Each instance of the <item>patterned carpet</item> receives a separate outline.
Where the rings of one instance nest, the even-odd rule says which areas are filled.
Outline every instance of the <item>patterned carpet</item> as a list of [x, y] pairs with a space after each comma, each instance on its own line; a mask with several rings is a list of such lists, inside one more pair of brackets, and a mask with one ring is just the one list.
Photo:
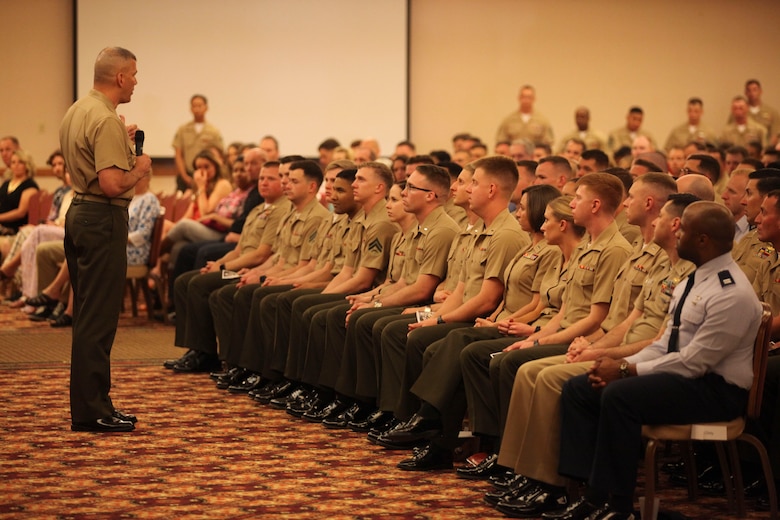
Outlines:
[[[166, 345], [146, 343], [148, 358], [114, 358], [112, 396], [119, 408], [137, 414], [140, 420], [134, 433], [107, 435], [70, 432], [67, 396], [68, 368], [60, 362], [4, 362], [0, 348], [0, 465], [0, 518], [219, 518], [223, 519], [264, 518], [397, 518], [426, 519], [504, 518], [481, 501], [488, 484], [457, 479], [452, 472], [411, 473], [394, 468], [407, 453], [387, 451], [368, 443], [363, 435], [342, 431], [331, 431], [253, 402], [246, 397], [217, 390], [206, 376], [174, 374], [159, 365], [160, 353], [170, 348], [171, 328], [124, 319], [117, 338], [153, 330]], [[687, 503], [684, 490], [669, 487], [661, 481], [662, 509], [674, 509], [696, 519], [729, 518], [723, 498], [703, 498], [694, 504]], [[25, 328], [29, 336], [60, 337], [47, 326]], [[4, 326], [0, 331], [0, 344], [7, 344], [13, 332]], [[764, 513], [749, 512], [749, 519], [766, 518]]]

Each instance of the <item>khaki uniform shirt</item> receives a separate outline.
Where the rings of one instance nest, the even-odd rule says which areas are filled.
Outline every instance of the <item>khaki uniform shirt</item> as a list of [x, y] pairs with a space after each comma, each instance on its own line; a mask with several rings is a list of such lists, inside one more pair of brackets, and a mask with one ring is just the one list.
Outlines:
[[532, 301], [534, 293], [540, 293], [543, 278], [548, 271], [554, 271], [561, 262], [562, 253], [558, 247], [549, 244], [543, 239], [534, 245], [530, 245], [515, 256], [506, 268], [504, 275], [504, 298], [500, 306], [503, 310], [497, 315], [496, 322], [505, 319]]
[[629, 244], [641, 243], [643, 240], [639, 226], [629, 224], [627, 220], [627, 216], [625, 211], [621, 211], [615, 218], [615, 222], [617, 223], [619, 230]]
[[511, 142], [519, 138], [524, 138], [529, 140], [533, 143], [544, 143], [552, 146], [553, 142], [553, 135], [551, 127], [548, 120], [543, 116], [534, 111], [527, 122], [525, 122], [522, 115], [519, 111], [515, 111], [506, 117], [501, 123], [498, 129], [496, 137], [496, 142], [507, 141]]
[[441, 280], [445, 279], [447, 272], [447, 265], [448, 253], [450, 246], [458, 235], [458, 227], [454, 220], [448, 215], [442, 207], [438, 207], [429, 214], [422, 223], [418, 223], [412, 234], [407, 253], [408, 257], [402, 276], [407, 285], [412, 285], [420, 274], [434, 276]]
[[508, 210], [503, 210], [494, 220], [492, 224], [488, 227], [483, 226], [477, 233], [472, 248], [464, 262], [464, 266], [461, 275], [460, 281], [464, 282], [463, 302], [467, 301], [478, 294], [482, 287], [484, 280], [492, 278], [503, 280], [503, 274], [508, 264], [518, 251], [530, 245], [530, 239], [527, 233], [523, 231], [516, 219]]
[[253, 208], [247, 217], [245, 226], [239, 238], [238, 249], [242, 254], [257, 249], [262, 243], [273, 247], [276, 240], [278, 227], [283, 218], [289, 213], [291, 206], [290, 200], [285, 197], [281, 197], [274, 204], [264, 203]]
[[374, 283], [378, 284], [385, 280], [391, 252], [390, 245], [395, 234], [400, 229], [397, 225], [389, 220], [386, 210], [386, 200], [383, 199], [376, 203], [368, 215], [362, 210], [354, 217], [352, 225], [354, 229], [349, 239], [349, 248], [344, 265], [354, 266], [355, 272], [360, 267], [378, 270]]
[[195, 122], [190, 122], [179, 127], [173, 139], [172, 146], [182, 151], [187, 172], [192, 171], [194, 158], [202, 151], [206, 150], [213, 146], [224, 150], [224, 143], [220, 132], [212, 125], [205, 121], [200, 133], [197, 132]]
[[755, 279], [753, 281], [753, 287], [760, 300], [770, 305], [773, 317], [780, 314], [780, 258], [776, 250], [772, 250], [767, 262], [761, 263], [757, 271]]
[[356, 228], [354, 218], [350, 219], [346, 214], [340, 225], [334, 232], [335, 238], [332, 253], [328, 260], [332, 262], [331, 274], [335, 276], [341, 271], [347, 258], [352, 250], [350, 248], [352, 238]]
[[673, 128], [668, 137], [665, 144], [665, 151], [674, 147], [683, 148], [691, 142], [695, 142], [706, 143], [704, 142], [716, 143], [718, 139], [717, 134], [712, 130], [704, 125], [700, 125], [691, 131], [691, 126], [686, 122]]
[[414, 230], [411, 230], [406, 233], [402, 231], [398, 231], [395, 235], [391, 243], [390, 249], [392, 253], [390, 257], [387, 271], [388, 275], [387, 280], [392, 283], [398, 282], [402, 278], [402, 274], [405, 268], [408, 259], [407, 255], [409, 247], [409, 243], [413, 241]]
[[610, 303], [612, 296], [612, 286], [621, 267], [631, 253], [631, 246], [620, 233], [616, 223], [612, 222], [599, 236], [596, 241], [588, 245], [585, 241], [590, 240], [589, 234], [584, 238], [579, 249], [579, 256], [572, 255], [572, 273], [564, 295], [565, 314], [559, 326], [563, 329], [585, 318], [590, 312], [591, 305], [599, 303]]
[[468, 220], [468, 216], [466, 210], [460, 207], [455, 205], [451, 197], [443, 206], [445, 212], [455, 221], [459, 228], [466, 225]]
[[322, 268], [332, 257], [334, 248], [337, 247], [336, 240], [337, 242], [338, 231], [343, 225], [346, 218], [346, 214], [332, 214], [328, 217], [323, 219], [317, 231], [317, 235], [314, 246], [310, 251], [312, 256], [307, 259], [302, 256], [300, 260], [307, 260], [316, 259], [316, 268]]
[[606, 150], [607, 138], [603, 133], [590, 129], [584, 132], [577, 130], [575, 130], [564, 136], [561, 140], [559, 149], [562, 153], [567, 142], [572, 139], [578, 139], [584, 141], [586, 145], [586, 150], [595, 149]]
[[738, 264], [749, 280], [755, 279], [758, 270], [761, 264], [770, 261], [775, 251], [773, 245], [759, 240], [757, 234], [757, 230], [753, 229], [747, 233], [732, 250], [732, 256], [736, 263]]
[[608, 141], [608, 149], [614, 152], [624, 146], [631, 147], [634, 139], [640, 136], [644, 136], [648, 138], [653, 146], [655, 147], [655, 142], [652, 136], [647, 132], [641, 129], [640, 129], [635, 132], [631, 132], [624, 126], [614, 130], [609, 134]]
[[475, 230], [480, 229], [483, 224], [480, 218], [472, 227], [466, 221], [461, 227], [458, 234], [453, 241], [448, 251], [447, 264], [447, 277], [438, 285], [437, 290], [443, 290], [452, 292], [457, 286], [464, 263], [464, 261], [473, 246], [473, 241], [476, 237]]
[[750, 141], [758, 141], [764, 146], [767, 142], [767, 132], [766, 128], [749, 117], [746, 123], [741, 131], [735, 122], [727, 124], [722, 133], [720, 139], [721, 142], [730, 143], [735, 146], [740, 146], [747, 147]]
[[[753, 111], [753, 107], [749, 107], [748, 114], [748, 118], [764, 127], [767, 131], [767, 139], [771, 142], [774, 137], [780, 132], [780, 114], [777, 110], [770, 106], [765, 104], [761, 104], [756, 112]], [[730, 124], [734, 122], [733, 115], [730, 114], [727, 122]]]
[[686, 279], [689, 274], [695, 270], [695, 265], [687, 260], [680, 259], [672, 266], [669, 261], [656, 263], [645, 278], [641, 292], [634, 303], [634, 308], [642, 313], [626, 332], [623, 343], [628, 344], [655, 337], [668, 317], [669, 306], [673, 292], [678, 283]]
[[660, 246], [653, 242], [643, 247], [641, 240], [635, 247], [633, 252], [626, 262], [622, 265], [614, 282], [611, 301], [608, 315], [602, 323], [601, 328], [606, 332], [623, 322], [633, 309], [635, 300], [643, 288], [643, 284], [650, 270], [656, 264], [669, 264], [668, 256]]
[[539, 327], [543, 326], [548, 322], [560, 311], [563, 301], [563, 296], [572, 272], [571, 268], [572, 264], [571, 259], [568, 264], [564, 265], [564, 260], [562, 254], [557, 264], [545, 274], [542, 280], [540, 288], [540, 294], [544, 307], [541, 312], [539, 317], [531, 324]]
[[283, 265], [285, 269], [297, 266], [301, 258], [310, 259], [313, 254], [313, 247], [316, 242], [318, 228], [324, 219], [329, 216], [328, 210], [323, 207], [315, 197], [300, 211], [293, 208], [281, 225], [278, 242], [276, 246], [277, 260], [282, 259], [284, 263]]
[[[111, 101], [99, 91], [92, 89], [89, 94], [73, 104], [67, 112], [60, 127], [60, 142], [69, 146], [62, 150], [70, 173], [74, 193], [104, 196], [99, 184], [97, 172], [107, 168], [115, 167], [129, 172], [135, 164], [135, 156], [124, 124], [119, 118]], [[117, 197], [131, 200], [135, 189], [131, 189]]]

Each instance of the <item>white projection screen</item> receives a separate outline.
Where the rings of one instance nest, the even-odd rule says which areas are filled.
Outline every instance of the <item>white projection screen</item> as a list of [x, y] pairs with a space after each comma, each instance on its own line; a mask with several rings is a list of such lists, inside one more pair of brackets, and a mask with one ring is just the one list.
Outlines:
[[210, 103], [206, 119], [221, 130], [226, 145], [233, 141], [256, 142], [267, 133], [279, 139], [281, 153], [316, 156], [318, 143], [332, 136], [346, 146], [354, 139], [372, 137], [379, 140], [384, 155], [392, 153], [395, 143], [408, 137], [408, 45], [407, 0], [170, 0], [76, 0], [76, 90], [79, 98], [91, 89], [94, 61], [100, 49], [107, 46], [122, 46], [134, 52], [138, 59], [138, 83], [131, 103], [117, 108], [129, 123], [135, 123], [146, 132], [145, 152], [155, 157], [172, 157], [171, 142], [178, 126], [190, 120], [189, 99], [195, 92], [206, 95]]

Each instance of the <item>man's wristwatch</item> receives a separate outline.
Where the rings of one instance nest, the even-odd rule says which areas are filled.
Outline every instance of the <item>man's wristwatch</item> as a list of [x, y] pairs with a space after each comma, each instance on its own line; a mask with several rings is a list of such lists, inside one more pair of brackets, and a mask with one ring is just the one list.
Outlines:
[[374, 300], [373, 305], [374, 308], [381, 308], [382, 306], [382, 302], [378, 300]]
[[625, 361], [621, 362], [618, 368], [619, 372], [621, 378], [625, 378], [630, 376], [629, 368], [629, 364], [628, 362], [624, 360]]
[[437, 318], [437, 324], [444, 324], [445, 322], [440, 314]]

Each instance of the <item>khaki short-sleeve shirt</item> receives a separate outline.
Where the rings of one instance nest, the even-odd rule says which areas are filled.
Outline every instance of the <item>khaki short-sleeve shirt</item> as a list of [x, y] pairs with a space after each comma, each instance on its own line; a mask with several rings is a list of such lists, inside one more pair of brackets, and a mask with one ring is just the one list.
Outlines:
[[758, 239], [757, 230], [753, 229], [747, 233], [737, 244], [732, 251], [732, 257], [743, 271], [749, 280], [754, 280], [761, 264], [769, 262], [775, 253], [774, 247], [769, 243], [763, 242]]
[[310, 259], [317, 236], [317, 230], [323, 220], [329, 216], [329, 212], [314, 197], [300, 212], [293, 209], [284, 222], [279, 237], [279, 242], [276, 249], [279, 256], [283, 259], [285, 268], [295, 267], [301, 259]]
[[668, 264], [669, 260], [667, 253], [657, 244], [652, 242], [645, 246], [638, 242], [628, 260], [622, 265], [614, 282], [612, 297], [608, 314], [601, 326], [604, 331], [608, 332], [623, 321], [633, 309], [635, 300], [642, 290], [644, 282], [649, 272], [657, 263]]
[[439, 207], [432, 211], [422, 223], [418, 223], [412, 234], [411, 239], [408, 243], [407, 259], [402, 276], [406, 283], [411, 286], [420, 274], [436, 276], [440, 281], [444, 279], [447, 273], [447, 262], [449, 249], [458, 234], [458, 227], [454, 220], [445, 212], [443, 208]]
[[530, 245], [514, 257], [507, 267], [504, 276], [504, 299], [501, 305], [502, 309], [497, 317], [497, 321], [505, 319], [532, 301], [534, 293], [539, 293], [544, 276], [548, 271], [555, 270], [559, 264], [562, 255], [559, 247], [548, 244], [544, 239], [534, 245]]
[[443, 290], [452, 292], [456, 287], [459, 281], [465, 259], [472, 247], [475, 236], [475, 229], [479, 229], [482, 225], [481, 219], [474, 225], [469, 225], [467, 221], [460, 229], [458, 234], [449, 248], [447, 260], [447, 275], [444, 281], [439, 284], [438, 290]]
[[760, 264], [753, 282], [753, 287], [760, 300], [769, 304], [771, 308], [773, 317], [780, 314], [780, 258], [776, 250], [772, 250], [769, 260]]
[[392, 240], [399, 227], [394, 223], [390, 221], [386, 211], [386, 200], [382, 199], [374, 205], [369, 213], [365, 214], [362, 210], [354, 219], [354, 229], [350, 236], [348, 243], [349, 251], [344, 265], [353, 265], [356, 271], [359, 267], [364, 267], [377, 270], [376, 284], [384, 281], [391, 251], [390, 246]]
[[645, 278], [642, 291], [635, 301], [634, 308], [642, 313], [631, 326], [624, 336], [624, 345], [655, 337], [668, 317], [669, 306], [673, 292], [678, 283], [686, 279], [689, 274], [695, 270], [695, 265], [689, 261], [680, 259], [673, 265], [669, 262], [657, 262]]
[[311, 258], [316, 258], [316, 267], [321, 269], [332, 257], [334, 248], [337, 247], [336, 242], [337, 232], [342, 225], [345, 219], [345, 214], [333, 214], [323, 219], [317, 231], [317, 237], [312, 252], [313, 256]]
[[544, 306], [539, 317], [531, 324], [539, 327], [543, 326], [552, 319], [552, 317], [560, 311], [563, 301], [565, 290], [572, 272], [571, 268], [571, 261], [565, 265], [562, 253], [557, 263], [543, 277], [540, 288], [540, 295]]
[[533, 143], [544, 143], [552, 146], [554, 141], [552, 129], [548, 120], [539, 113], [533, 112], [526, 122], [519, 111], [515, 111], [507, 116], [501, 123], [497, 132], [496, 141], [513, 141], [519, 138], [524, 138], [529, 140]]
[[173, 147], [182, 150], [184, 160], [187, 171], [191, 171], [193, 162], [195, 158], [201, 151], [206, 150], [213, 146], [220, 149], [224, 149], [223, 139], [218, 129], [205, 121], [199, 133], [195, 122], [190, 122], [179, 127], [174, 137], [172, 144]]
[[503, 273], [511, 259], [521, 250], [530, 245], [530, 239], [527, 233], [523, 231], [515, 217], [510, 214], [508, 210], [504, 210], [496, 217], [491, 225], [487, 227], [483, 226], [477, 233], [472, 246], [465, 261], [460, 280], [464, 282], [463, 302], [465, 302], [479, 293], [485, 279], [495, 278], [503, 281]]
[[599, 303], [610, 303], [612, 295], [612, 286], [622, 265], [631, 253], [631, 246], [620, 233], [616, 223], [612, 222], [599, 236], [594, 242], [589, 245], [584, 242], [591, 239], [588, 234], [583, 241], [584, 245], [579, 256], [572, 255], [572, 274], [564, 294], [565, 315], [561, 321], [561, 328], [565, 328], [580, 320], [584, 319], [590, 312], [590, 306]]
[[279, 226], [283, 218], [289, 213], [291, 206], [289, 201], [286, 197], [282, 197], [273, 204], [267, 203], [261, 204], [252, 209], [247, 217], [245, 226], [240, 236], [238, 244], [239, 252], [244, 253], [257, 249], [262, 243], [272, 247], [276, 239]]
[[409, 243], [413, 241], [415, 230], [411, 228], [408, 232], [398, 231], [394, 237], [391, 243], [390, 249], [392, 253], [390, 257], [387, 271], [388, 273], [388, 280], [392, 283], [398, 282], [402, 278], [402, 274], [409, 260], [408, 253]]
[[[92, 89], [86, 96], [80, 99], [69, 108], [60, 126], [59, 137], [63, 147], [63, 154], [70, 173], [74, 193], [105, 196], [99, 185], [98, 172], [104, 169], [115, 167], [129, 172], [135, 164], [135, 156], [124, 124], [119, 118], [111, 101], [99, 91]], [[134, 190], [131, 189], [117, 197], [131, 200]]]

